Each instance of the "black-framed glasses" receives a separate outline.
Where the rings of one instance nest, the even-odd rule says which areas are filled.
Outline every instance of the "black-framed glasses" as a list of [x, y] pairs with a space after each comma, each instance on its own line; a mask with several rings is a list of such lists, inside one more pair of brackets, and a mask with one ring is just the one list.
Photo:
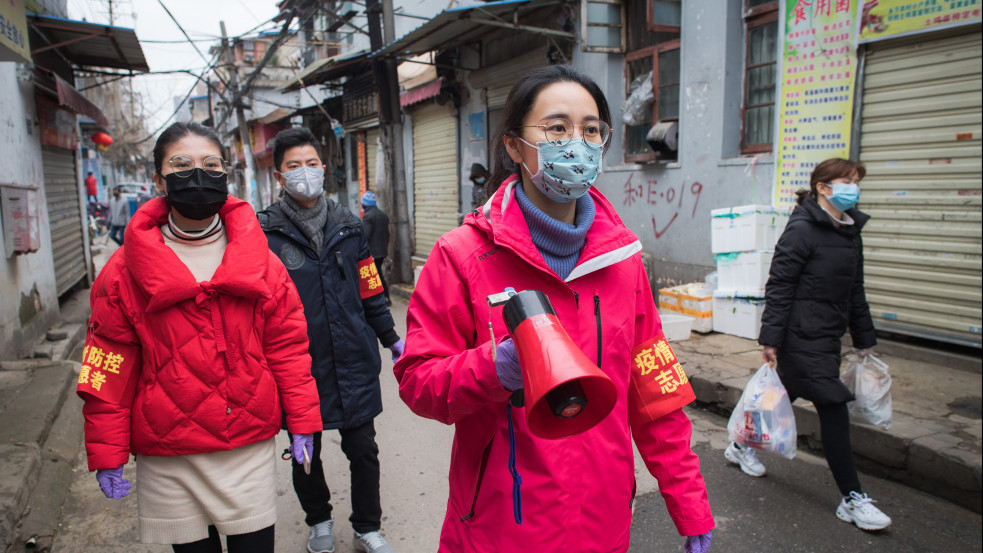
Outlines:
[[578, 126], [566, 118], [555, 118], [536, 125], [526, 125], [522, 127], [535, 127], [543, 129], [547, 143], [558, 146], [565, 146], [573, 139], [576, 128], [580, 128], [582, 137], [588, 145], [598, 148], [602, 148], [610, 138], [612, 133], [610, 125], [602, 121], [590, 121]]
[[[173, 173], [179, 177], [184, 178], [191, 176], [195, 168], [195, 161], [189, 157], [180, 155], [170, 158], [166, 163], [170, 165]], [[207, 174], [213, 177], [218, 177], [227, 173], [227, 162], [219, 156], [209, 156], [202, 160], [201, 167]]]

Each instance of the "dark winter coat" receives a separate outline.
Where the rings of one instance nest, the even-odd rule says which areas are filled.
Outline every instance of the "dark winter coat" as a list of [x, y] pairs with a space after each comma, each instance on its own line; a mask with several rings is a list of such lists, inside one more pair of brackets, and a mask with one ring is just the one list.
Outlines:
[[278, 202], [257, 215], [272, 250], [278, 255], [293, 280], [301, 299], [307, 321], [312, 361], [311, 372], [317, 384], [324, 429], [353, 428], [369, 422], [382, 411], [380, 381], [381, 362], [376, 336], [386, 348], [399, 340], [379, 282], [366, 287], [366, 274], [378, 280], [361, 221], [346, 208], [329, 199], [323, 244], [319, 258], [306, 237], [288, 218]]
[[389, 223], [389, 216], [376, 206], [365, 206], [362, 221], [368, 242], [371, 255], [376, 259], [382, 259], [388, 256], [388, 248], [390, 236]]
[[766, 302], [759, 339], [760, 345], [778, 347], [778, 372], [791, 397], [804, 397], [819, 404], [847, 402], [854, 398], [839, 379], [841, 337], [849, 328], [855, 348], [871, 348], [877, 343], [864, 288], [862, 243], [859, 232], [870, 216], [854, 209], [845, 211], [856, 223], [836, 227], [829, 216], [812, 197], [808, 197], [793, 212], [775, 250], [765, 294]]

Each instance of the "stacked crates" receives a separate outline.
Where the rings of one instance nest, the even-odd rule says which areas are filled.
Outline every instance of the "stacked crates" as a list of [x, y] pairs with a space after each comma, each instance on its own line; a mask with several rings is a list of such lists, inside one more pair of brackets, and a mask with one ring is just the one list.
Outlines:
[[713, 295], [712, 318], [714, 331], [730, 334], [749, 339], [757, 339], [764, 307], [764, 290], [776, 243], [788, 220], [789, 210], [759, 205], [749, 205], [711, 210], [711, 250], [715, 255], [718, 277], [718, 287]]

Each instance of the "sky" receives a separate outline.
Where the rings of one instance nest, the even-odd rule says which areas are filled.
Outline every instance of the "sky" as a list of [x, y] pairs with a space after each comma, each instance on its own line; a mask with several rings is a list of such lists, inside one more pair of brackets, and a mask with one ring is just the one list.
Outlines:
[[[206, 66], [206, 62], [184, 36], [157, 0], [113, 0], [113, 22], [116, 26], [135, 29], [151, 71], [189, 69], [197, 72]], [[219, 41], [221, 32], [219, 22], [224, 20], [229, 37], [237, 36], [270, 19], [278, 13], [276, 6], [277, 0], [162, 0], [207, 59], [211, 59], [207, 49]], [[163, 124], [174, 111], [174, 96], [183, 97], [195, 82], [195, 78], [185, 74], [165, 74], [161, 75], [141, 75], [134, 79], [134, 90], [143, 94], [152, 130]], [[69, 18], [109, 24], [109, 0], [68, 0]], [[279, 29], [279, 24], [266, 23], [260, 30]]]

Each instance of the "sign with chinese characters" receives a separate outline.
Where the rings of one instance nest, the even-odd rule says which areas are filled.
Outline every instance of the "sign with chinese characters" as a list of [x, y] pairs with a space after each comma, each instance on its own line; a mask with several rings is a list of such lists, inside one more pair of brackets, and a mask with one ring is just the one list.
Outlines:
[[113, 344], [90, 334], [83, 351], [82, 362], [77, 383], [77, 391], [89, 394], [111, 403], [118, 403], [123, 395], [129, 380], [134, 377], [134, 366], [137, 361], [136, 348], [119, 344]]
[[935, 30], [942, 28], [981, 22], [981, 8], [983, 0], [865, 0], [860, 3], [858, 19], [859, 23], [859, 42], [869, 42]]
[[[367, 154], [367, 148], [366, 141], [367, 133], [363, 131], [355, 133], [356, 155], [356, 164], [357, 176], [359, 187], [358, 198], [360, 199], [368, 189]], [[360, 216], [364, 215], [364, 211], [359, 200]]]
[[360, 295], [361, 299], [365, 299], [383, 292], [383, 287], [382, 282], [373, 258], [371, 256], [358, 262], [358, 267], [360, 290]]
[[0, 3], [0, 62], [6, 61], [27, 62], [32, 61], [28, 40], [28, 33], [24, 0], [5, 0]]
[[834, 157], [849, 158], [856, 67], [854, 9], [856, 0], [785, 0], [781, 63], [780, 102], [777, 149], [777, 180], [773, 202], [778, 207], [794, 206], [796, 190], [809, 187], [809, 178], [814, 167], [823, 160]]
[[653, 420], [667, 413], [679, 408], [695, 399], [695, 394], [681, 365], [662, 332], [660, 334], [634, 348], [630, 356], [632, 385], [632, 404]]

